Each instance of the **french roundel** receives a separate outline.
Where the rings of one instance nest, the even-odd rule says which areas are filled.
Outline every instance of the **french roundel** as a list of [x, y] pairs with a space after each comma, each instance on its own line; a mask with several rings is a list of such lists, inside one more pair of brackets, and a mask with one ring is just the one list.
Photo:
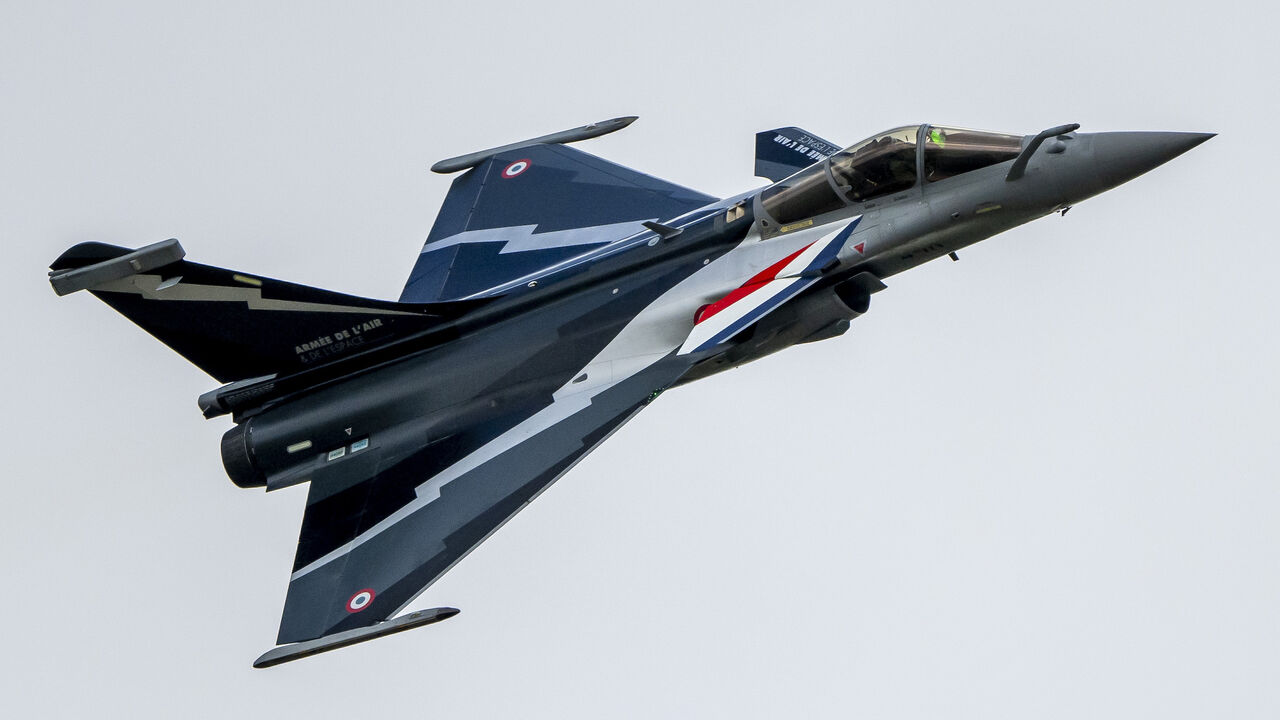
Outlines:
[[508, 179], [513, 178], [523, 173], [532, 165], [528, 159], [522, 159], [511, 163], [501, 173], [502, 177]]
[[348, 601], [346, 605], [346, 610], [350, 613], [354, 613], [362, 611], [370, 605], [375, 596], [375, 592], [371, 589], [363, 589], [352, 596]]

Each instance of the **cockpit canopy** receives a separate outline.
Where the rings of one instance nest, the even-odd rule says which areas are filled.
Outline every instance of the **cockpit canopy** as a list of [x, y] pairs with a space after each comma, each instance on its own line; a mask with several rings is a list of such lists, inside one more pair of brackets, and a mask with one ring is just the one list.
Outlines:
[[917, 175], [916, 161], [917, 139], [921, 125], [894, 129], [863, 141], [844, 150], [829, 159], [830, 172], [837, 188], [851, 202], [860, 203], [872, 198], [912, 188], [916, 183]]
[[767, 188], [760, 197], [766, 211], [777, 223], [784, 225], [913, 188], [922, 175], [926, 182], [934, 182], [1012, 159], [1019, 154], [1022, 136], [929, 125], [912, 125], [883, 132], [854, 145]]
[[1022, 137], [1015, 135], [957, 128], [927, 126], [922, 134], [923, 139], [922, 164], [924, 178], [929, 182], [934, 182], [1016, 158], [1021, 149]]

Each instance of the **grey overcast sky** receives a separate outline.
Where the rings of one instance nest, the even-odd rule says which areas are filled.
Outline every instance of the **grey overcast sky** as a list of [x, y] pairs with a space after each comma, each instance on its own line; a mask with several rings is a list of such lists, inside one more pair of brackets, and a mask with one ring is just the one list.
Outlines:
[[[1277, 6], [1267, 2], [645, 3], [0, 2], [0, 14], [0, 236], [3, 240], [5, 476], [0, 484], [0, 595], [10, 609], [0, 641], [0, 695], [7, 717], [891, 718], [1280, 717], [1280, 505], [1277, 174]], [[1077, 121], [1087, 130], [1205, 130], [1221, 136], [1127, 186], [892, 280], [847, 336], [786, 353], [664, 396], [419, 599], [415, 607], [454, 605], [464, 613], [443, 624], [261, 672], [249, 664], [274, 639], [306, 490], [239, 491], [222, 472], [217, 445], [228, 420], [203, 421], [193, 401], [217, 383], [86, 294], [57, 299], [44, 279], [47, 264], [69, 245], [89, 239], [134, 246], [178, 236], [192, 259], [376, 298], [396, 298], [450, 182], [426, 168], [448, 156], [627, 113], [642, 118], [628, 130], [578, 147], [717, 196], [750, 189], [754, 132], [793, 123], [845, 145], [886, 127], [921, 121], [1021, 132]]]

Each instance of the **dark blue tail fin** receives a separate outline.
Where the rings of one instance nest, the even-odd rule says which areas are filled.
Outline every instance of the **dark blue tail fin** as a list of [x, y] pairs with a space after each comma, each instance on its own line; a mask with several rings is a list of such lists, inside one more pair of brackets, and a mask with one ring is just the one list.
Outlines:
[[796, 127], [786, 127], [759, 132], [756, 136], [756, 151], [755, 174], [776, 182], [839, 151], [841, 147]]

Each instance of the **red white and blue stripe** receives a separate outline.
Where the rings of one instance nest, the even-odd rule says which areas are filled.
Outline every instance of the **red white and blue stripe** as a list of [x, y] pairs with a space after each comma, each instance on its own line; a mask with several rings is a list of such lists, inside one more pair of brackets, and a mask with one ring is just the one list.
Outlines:
[[679, 351], [681, 355], [705, 351], [727, 341], [813, 284], [821, 277], [822, 270], [832, 263], [861, 220], [860, 216], [838, 232], [814, 242], [777, 261], [719, 300], [701, 308], [696, 315], [694, 327]]

